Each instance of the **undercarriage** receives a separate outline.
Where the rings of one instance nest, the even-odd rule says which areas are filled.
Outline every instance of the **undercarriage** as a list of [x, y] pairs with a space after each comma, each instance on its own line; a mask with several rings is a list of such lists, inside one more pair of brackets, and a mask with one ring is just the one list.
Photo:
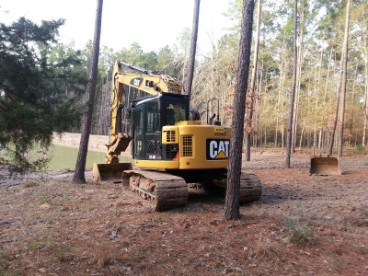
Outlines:
[[[188, 201], [188, 184], [199, 184], [208, 191], [217, 192], [224, 194], [226, 190], [227, 177], [226, 170], [214, 171], [152, 171], [137, 169], [135, 170], [128, 170], [123, 172], [123, 184], [129, 185], [131, 189], [145, 199], [151, 202], [154, 206], [156, 211], [162, 211], [187, 205]], [[258, 200], [261, 196], [262, 192], [262, 186], [260, 181], [256, 175], [250, 174], [242, 173], [240, 179], [239, 201], [241, 204]]]

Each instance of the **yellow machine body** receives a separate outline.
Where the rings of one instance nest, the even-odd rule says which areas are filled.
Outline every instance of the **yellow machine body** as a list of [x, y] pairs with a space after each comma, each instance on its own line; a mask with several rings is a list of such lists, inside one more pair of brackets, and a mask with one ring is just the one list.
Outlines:
[[158, 160], [134, 160], [134, 165], [138, 167], [147, 168], [174, 169], [179, 170], [194, 170], [199, 169], [203, 170], [212, 169], [227, 169], [230, 146], [230, 128], [226, 127], [210, 125], [203, 125], [199, 122], [193, 121], [178, 122], [175, 126], [164, 126], [162, 133], [162, 145], [178, 144], [179, 150], [173, 160], [168, 161]]
[[[189, 98], [184, 98], [182, 85], [180, 81], [171, 77], [121, 62], [116, 62], [113, 70], [110, 123], [110, 135], [105, 164], [95, 164], [93, 171], [94, 180], [98, 181], [116, 178], [123, 171], [133, 167], [170, 170], [204, 170], [227, 169], [230, 145], [230, 128], [217, 125], [202, 124], [199, 120], [193, 121], [189, 120]], [[147, 128], [143, 130], [148, 133], [150, 128], [145, 125], [150, 123], [155, 125], [156, 120], [161, 127], [151, 134], [159, 137], [152, 146], [151, 140], [145, 136], [140, 142], [139, 137], [147, 134], [139, 132], [141, 121]], [[132, 164], [128, 163], [119, 163], [119, 155], [127, 149], [131, 144], [133, 160]], [[137, 110], [149, 101], [156, 102], [158, 112], [150, 114], [146, 107], [141, 109], [143, 115], [139, 115]], [[177, 110], [179, 105], [182, 110], [176, 115], [175, 123], [170, 123], [163, 118], [169, 117], [169, 112]], [[127, 72], [128, 68], [139, 72], [132, 74]], [[149, 154], [153, 147], [155, 154]], [[145, 120], [138, 119], [145, 115]], [[187, 114], [182, 116], [180, 112]]]

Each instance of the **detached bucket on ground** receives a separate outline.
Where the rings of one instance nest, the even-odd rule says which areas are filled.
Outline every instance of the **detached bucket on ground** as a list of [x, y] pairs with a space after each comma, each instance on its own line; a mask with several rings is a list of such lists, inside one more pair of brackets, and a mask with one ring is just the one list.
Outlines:
[[341, 175], [342, 173], [340, 169], [338, 159], [334, 157], [326, 156], [318, 156], [320, 157], [315, 157], [311, 158], [310, 175], [328, 176], [331, 175]]

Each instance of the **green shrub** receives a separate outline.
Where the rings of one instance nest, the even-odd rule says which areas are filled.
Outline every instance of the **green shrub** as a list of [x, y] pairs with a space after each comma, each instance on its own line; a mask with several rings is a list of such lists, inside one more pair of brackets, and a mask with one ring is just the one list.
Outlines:
[[288, 229], [288, 234], [286, 238], [287, 242], [292, 242], [301, 245], [314, 245], [316, 242], [315, 238], [313, 234], [313, 229], [312, 229], [310, 224], [304, 216], [305, 215], [301, 214], [294, 218], [287, 218], [284, 223], [284, 224]]

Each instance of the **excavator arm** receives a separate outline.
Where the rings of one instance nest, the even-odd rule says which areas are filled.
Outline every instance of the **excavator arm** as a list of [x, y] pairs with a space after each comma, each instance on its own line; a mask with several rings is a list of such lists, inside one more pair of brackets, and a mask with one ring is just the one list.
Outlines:
[[[108, 144], [106, 145], [108, 150], [105, 160], [107, 164], [114, 164], [119, 163], [119, 155], [126, 150], [133, 137], [133, 133], [131, 130], [131, 109], [137, 100], [140, 100], [146, 97], [151, 97], [161, 93], [165, 93], [182, 94], [182, 83], [176, 79], [156, 71], [152, 71], [119, 61], [116, 61], [113, 69], [112, 78], [111, 110], [110, 119], [110, 139]], [[133, 74], [129, 74], [128, 69], [138, 73]]]

